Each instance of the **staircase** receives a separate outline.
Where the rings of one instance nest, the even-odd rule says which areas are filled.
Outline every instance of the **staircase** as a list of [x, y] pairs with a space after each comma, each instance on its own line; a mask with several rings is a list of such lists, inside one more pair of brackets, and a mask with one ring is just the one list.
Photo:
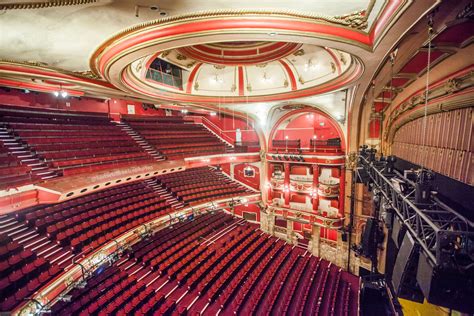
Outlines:
[[35, 229], [17, 221], [12, 215], [0, 215], [0, 235], [6, 235], [14, 241], [18, 242], [25, 249], [31, 249], [38, 257], [42, 257], [49, 261], [52, 264], [57, 264], [61, 267], [64, 267], [70, 264], [70, 260], [74, 256], [71, 251], [65, 249], [52, 241], [46, 236], [38, 234]]
[[9, 152], [19, 160], [20, 160], [22, 164], [29, 166], [31, 169], [31, 174], [37, 178], [44, 180], [54, 178], [58, 176], [58, 173], [54, 170], [49, 168], [48, 164], [40, 159], [36, 153], [31, 150], [28, 146], [22, 143], [20, 139], [13, 134], [7, 127], [0, 127], [0, 139], [3, 143], [3, 146], [7, 148]]
[[177, 210], [181, 209], [185, 206], [183, 202], [178, 200], [178, 199], [171, 194], [163, 184], [158, 184], [157, 180], [152, 179], [148, 179], [144, 181], [146, 182], [146, 184], [156, 192], [159, 196], [164, 198], [172, 207], [173, 209]]
[[138, 133], [130, 127], [127, 123], [123, 122], [116, 123], [119, 128], [120, 128], [132, 138], [145, 152], [151, 156], [157, 161], [162, 161], [166, 158], [162, 155], [152, 146]]

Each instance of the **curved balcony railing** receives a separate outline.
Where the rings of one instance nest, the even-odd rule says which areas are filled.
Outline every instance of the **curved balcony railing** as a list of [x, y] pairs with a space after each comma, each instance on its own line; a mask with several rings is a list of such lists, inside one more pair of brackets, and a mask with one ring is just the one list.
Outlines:
[[330, 178], [328, 179], [320, 180], [318, 188], [318, 194], [319, 196], [328, 197], [338, 197], [339, 195], [339, 179], [334, 178]]

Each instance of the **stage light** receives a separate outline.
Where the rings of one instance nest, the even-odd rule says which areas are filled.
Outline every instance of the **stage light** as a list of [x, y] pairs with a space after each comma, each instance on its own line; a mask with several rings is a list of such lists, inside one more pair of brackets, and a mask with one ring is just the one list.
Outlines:
[[62, 91], [60, 92], [61, 96], [61, 97], [66, 98], [68, 96], [68, 92], [66, 91]]
[[186, 114], [188, 113], [188, 110], [187, 109], [183, 109], [182, 108], [181, 113]]
[[210, 116], [216, 116], [216, 112], [210, 112]]
[[58, 92], [60, 91], [55, 91], [53, 92], [54, 96], [58, 97], [60, 93]]

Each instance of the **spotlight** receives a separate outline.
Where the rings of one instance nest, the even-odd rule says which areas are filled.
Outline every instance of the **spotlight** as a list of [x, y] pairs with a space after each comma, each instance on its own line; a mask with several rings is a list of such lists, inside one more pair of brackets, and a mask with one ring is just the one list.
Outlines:
[[54, 96], [58, 97], [60, 93], [58, 92], [60, 91], [55, 91], [53, 92]]
[[24, 93], [27, 94], [31, 93], [30, 92], [30, 90], [26, 89], [24, 89]]
[[210, 112], [210, 116], [216, 116], [216, 112]]
[[61, 97], [66, 98], [68, 96], [68, 92], [66, 91], [62, 91], [60, 92], [61, 96]]

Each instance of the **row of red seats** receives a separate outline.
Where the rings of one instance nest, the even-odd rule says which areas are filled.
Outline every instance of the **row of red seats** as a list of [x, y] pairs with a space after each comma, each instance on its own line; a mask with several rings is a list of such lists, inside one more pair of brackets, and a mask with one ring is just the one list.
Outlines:
[[157, 180], [162, 184], [169, 188], [172, 193], [180, 200], [190, 205], [195, 205], [218, 199], [220, 199], [242, 194], [249, 194], [253, 192], [226, 177], [221, 173], [210, 169], [206, 167], [183, 171], [179, 173], [162, 176], [157, 177]]
[[171, 254], [172, 254], [186, 244], [184, 240], [190, 242], [196, 240], [198, 236], [206, 235], [208, 232], [221, 226], [226, 220], [225, 218], [212, 217], [207, 220], [201, 220], [200, 222], [184, 231], [180, 234], [176, 236], [172, 235], [174, 238], [164, 242], [162, 241], [160, 246], [150, 249], [148, 248], [146, 253], [143, 252], [137, 253], [136, 260], [142, 261], [144, 265], [150, 264], [154, 266], [167, 258]]
[[0, 311], [9, 311], [39, 288], [43, 284], [48, 281], [59, 273], [60, 269], [57, 265], [53, 266], [45, 259], [36, 255], [31, 249], [25, 249], [16, 241], [7, 235], [1, 234], [0, 247], [0, 298]]
[[[357, 303], [356, 288], [348, 284], [343, 271], [337, 279], [338, 268], [329, 265], [327, 261], [304, 255], [303, 250], [289, 246], [283, 242], [256, 231], [254, 225], [234, 223], [214, 233], [210, 232], [201, 224], [213, 222], [219, 217], [230, 219], [229, 215], [218, 213], [212, 215], [198, 216], [193, 221], [176, 225], [179, 234], [174, 234], [172, 229], [167, 229], [131, 248], [139, 251], [153, 245], [160, 248], [162, 239], [172, 235], [166, 242], [176, 246], [166, 258], [171, 259], [161, 275], [144, 277], [150, 273], [140, 272], [142, 277], [137, 277], [139, 269], [128, 269], [138, 257], [134, 254], [124, 261], [119, 262], [102, 274], [113, 272], [100, 280], [92, 278], [85, 289], [74, 290], [72, 302], [68, 303], [61, 302], [53, 306], [53, 313], [86, 314], [111, 314], [124, 315], [128, 314], [145, 315], [198, 315], [203, 309], [205, 314], [214, 314], [218, 312], [225, 315], [239, 313], [281, 314], [282, 309], [290, 314], [298, 312], [293, 308], [298, 307], [299, 313], [316, 312], [317, 304], [331, 307], [319, 310], [328, 314], [337, 314], [337, 310], [342, 310], [348, 315], [357, 314], [350, 306]], [[104, 280], [114, 280], [114, 284], [122, 284], [125, 272], [133, 281], [133, 287], [119, 288], [111, 283], [104, 286]], [[179, 236], [191, 227], [202, 227], [186, 236], [191, 238], [185, 240]], [[204, 243], [197, 244], [198, 232], [202, 233], [201, 239]], [[120, 275], [120, 279], [113, 279], [116, 275]], [[96, 295], [99, 288], [102, 295]], [[140, 290], [134, 293], [129, 289]]]
[[281, 267], [275, 275], [269, 288], [271, 288], [265, 292], [266, 294], [261, 298], [261, 302], [257, 306], [257, 313], [265, 315], [269, 315], [275, 305], [277, 298], [282, 290], [284, 284], [287, 288], [291, 288], [291, 283], [289, 279], [290, 271], [295, 275], [301, 272], [297, 269], [298, 263], [302, 260], [299, 255], [292, 251], [289, 258], [286, 262], [284, 266]]
[[[127, 116], [124, 120], [144, 138], [160, 152], [168, 157], [176, 158], [182, 156], [187, 156], [206, 155], [219, 153], [223, 153], [229, 150], [228, 146], [217, 137], [201, 125], [190, 122], [182, 121], [165, 122], [158, 120], [149, 120], [138, 117], [132, 118]], [[161, 139], [174, 137], [180, 139], [177, 141], [164, 141]]]
[[221, 289], [221, 294], [217, 298], [217, 303], [222, 309], [229, 305], [235, 296], [237, 291], [240, 291], [243, 281], [252, 273], [257, 274], [264, 269], [266, 264], [269, 262], [271, 257], [278, 252], [283, 243], [278, 242], [275, 248], [275, 240], [266, 238], [263, 241], [263, 245], [255, 252], [249, 258], [238, 272], [231, 280], [229, 284], [225, 288]]
[[291, 302], [291, 298], [293, 298], [296, 290], [306, 270], [309, 270], [309, 265], [311, 261], [311, 257], [307, 256], [298, 258], [298, 261], [296, 265], [295, 271], [289, 276], [288, 285], [281, 291], [276, 300], [275, 304], [272, 304], [273, 308], [272, 307], [273, 312], [287, 314], [290, 307]]
[[[87, 113], [11, 108], [3, 108], [0, 112], [0, 121], [6, 125], [7, 129], [19, 137], [20, 141], [24, 143], [44, 161], [53, 168], [64, 170], [63, 174], [68, 175], [91, 171], [87, 166], [114, 167], [114, 163], [120, 162], [143, 161], [152, 161], [152, 157], [147, 154], [127, 133], [111, 122], [107, 116]], [[117, 142], [123, 150], [121, 154], [115, 152]], [[67, 154], [61, 151], [70, 150]], [[80, 151], [79, 155], [75, 154]]]
[[251, 291], [252, 294], [249, 296], [244, 304], [238, 307], [239, 310], [244, 313], [253, 313], [258, 306], [262, 298], [263, 294], [267, 291], [270, 284], [277, 272], [282, 266], [283, 264], [288, 262], [291, 254], [292, 254], [290, 248], [285, 247], [275, 260], [272, 265], [269, 266], [259, 281]]

